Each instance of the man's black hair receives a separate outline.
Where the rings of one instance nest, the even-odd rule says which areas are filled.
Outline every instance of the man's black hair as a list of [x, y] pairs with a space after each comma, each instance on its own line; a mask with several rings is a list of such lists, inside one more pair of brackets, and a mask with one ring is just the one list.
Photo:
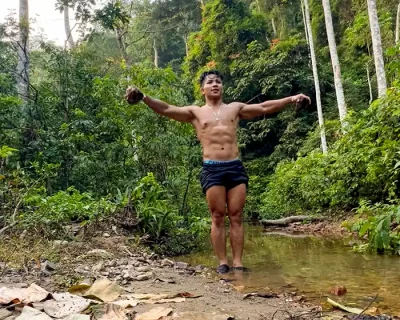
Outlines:
[[199, 80], [200, 84], [200, 87], [202, 87], [205, 79], [208, 75], [215, 75], [223, 81], [223, 77], [221, 73], [217, 70], [210, 70], [202, 73]]

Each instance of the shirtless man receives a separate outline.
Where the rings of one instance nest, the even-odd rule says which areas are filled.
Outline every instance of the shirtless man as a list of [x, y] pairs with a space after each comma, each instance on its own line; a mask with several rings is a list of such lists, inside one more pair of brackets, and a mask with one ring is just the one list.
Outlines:
[[[281, 99], [268, 101], [258, 104], [248, 104], [237, 102], [226, 104], [222, 102], [223, 86], [223, 79], [221, 74], [216, 70], [203, 73], [200, 78], [201, 91], [205, 98], [206, 103], [203, 107], [193, 106], [177, 107], [145, 95], [136, 87], [127, 88], [126, 97], [128, 104], [135, 104], [142, 101], [157, 113], [178, 121], [191, 123], [202, 146], [203, 154], [203, 166], [200, 181], [207, 200], [212, 219], [211, 238], [214, 250], [219, 260], [218, 273], [226, 273], [232, 270], [244, 271], [242, 259], [244, 240], [244, 229], [242, 215], [248, 183], [248, 178], [242, 163], [239, 159], [239, 152], [237, 142], [237, 127], [240, 119], [249, 119], [259, 116], [275, 113], [283, 109], [290, 104], [299, 105], [303, 102], [310, 103], [310, 99], [302, 94]], [[232, 268], [229, 267], [226, 252], [226, 243], [224, 222], [226, 214], [230, 222], [230, 238], [233, 259]]]

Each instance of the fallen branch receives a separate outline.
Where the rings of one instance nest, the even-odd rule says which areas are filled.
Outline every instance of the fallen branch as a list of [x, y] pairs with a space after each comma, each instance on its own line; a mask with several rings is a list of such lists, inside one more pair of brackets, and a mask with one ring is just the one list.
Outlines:
[[285, 226], [291, 223], [296, 222], [302, 222], [306, 220], [311, 221], [317, 221], [326, 219], [323, 217], [316, 217], [301, 215], [297, 216], [292, 216], [284, 218], [273, 220], [266, 220], [268, 219], [261, 220], [261, 222], [264, 226], [273, 225]]
[[285, 237], [292, 238], [300, 238], [302, 239], [311, 237], [311, 235], [303, 234], [295, 234], [286, 232], [272, 231], [266, 231], [268, 232], [264, 232], [263, 235], [268, 236], [272, 235]]

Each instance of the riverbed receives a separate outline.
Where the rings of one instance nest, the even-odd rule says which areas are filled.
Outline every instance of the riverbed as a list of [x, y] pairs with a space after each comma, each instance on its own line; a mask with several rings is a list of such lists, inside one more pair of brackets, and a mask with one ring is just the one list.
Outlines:
[[[233, 280], [235, 286], [242, 288], [244, 292], [272, 290], [278, 292], [287, 291], [305, 295], [308, 299], [325, 304], [327, 297], [346, 305], [363, 309], [378, 295], [372, 306], [378, 308], [380, 312], [400, 316], [400, 310], [400, 257], [392, 255], [381, 255], [370, 253], [355, 253], [350, 246], [351, 240], [308, 235], [289, 235], [273, 233], [264, 233], [260, 226], [246, 226], [244, 258], [244, 265], [251, 269], [249, 273], [237, 274], [230, 273], [223, 277]], [[204, 251], [180, 258], [193, 265], [203, 265], [214, 268], [217, 262], [212, 251], [211, 244]], [[330, 293], [331, 289], [338, 285], [347, 287], [347, 293], [343, 296], [338, 297]], [[230, 253], [229, 240], [228, 242], [228, 252]]]

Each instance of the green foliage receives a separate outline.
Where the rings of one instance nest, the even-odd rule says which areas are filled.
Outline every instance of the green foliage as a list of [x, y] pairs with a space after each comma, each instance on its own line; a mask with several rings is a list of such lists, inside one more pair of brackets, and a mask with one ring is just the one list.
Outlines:
[[201, 26], [201, 31], [191, 35], [189, 42], [189, 54], [185, 61], [184, 69], [186, 76], [192, 82], [199, 98], [199, 86], [197, 82], [199, 73], [205, 69], [216, 68], [223, 72], [225, 76], [225, 82], [229, 87], [230, 75], [229, 70], [232, 62], [236, 57], [246, 50], [247, 45], [255, 40], [265, 44], [265, 21], [260, 15], [252, 14], [248, 7], [243, 1], [237, 0], [232, 1], [222, 0], [214, 0], [207, 3], [203, 11], [203, 18]]
[[300, 157], [295, 161], [280, 163], [271, 179], [263, 199], [264, 203], [263, 212], [265, 216], [286, 214], [306, 210], [321, 210], [336, 207], [349, 208], [357, 206], [360, 201], [368, 200], [373, 203], [397, 199], [400, 192], [398, 182], [400, 171], [400, 142], [399, 138], [400, 104], [400, 92], [398, 88], [393, 88], [386, 97], [373, 103], [370, 108], [361, 113], [351, 115], [347, 120], [346, 134], [342, 135], [332, 146], [328, 155], [324, 156], [319, 151], [314, 151], [304, 157]]
[[379, 203], [372, 205], [366, 201], [362, 201], [356, 215], [350, 221], [346, 221], [344, 224], [350, 231], [357, 232], [360, 237], [366, 237], [368, 240], [368, 246], [363, 245], [355, 247], [355, 250], [375, 250], [379, 252], [388, 251], [400, 254], [400, 234], [399, 230], [400, 220], [400, 205], [395, 205], [383, 204]]
[[83, 224], [93, 222], [101, 217], [104, 218], [115, 211], [115, 205], [107, 199], [103, 198], [95, 199], [93, 195], [87, 192], [81, 193], [72, 186], [65, 191], [60, 191], [52, 195], [47, 197], [42, 194], [37, 194], [31, 195], [25, 199], [24, 203], [32, 209], [32, 212], [26, 211], [19, 215], [20, 223], [25, 227], [29, 227], [36, 226], [44, 228], [46, 230], [60, 231], [61, 228], [71, 222], [79, 222]]

